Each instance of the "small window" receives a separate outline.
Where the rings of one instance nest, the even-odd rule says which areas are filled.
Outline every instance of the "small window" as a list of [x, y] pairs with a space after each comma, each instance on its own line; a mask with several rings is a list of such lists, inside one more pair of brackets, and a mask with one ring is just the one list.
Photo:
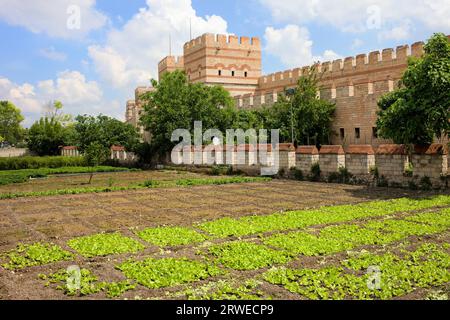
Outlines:
[[235, 71], [232, 71], [231, 74], [233, 78], [235, 75]]
[[373, 138], [378, 138], [378, 131], [376, 127], [374, 127], [373, 126], [372, 131]]
[[222, 75], [222, 71], [220, 70], [218, 70], [218, 75], [221, 76]]
[[343, 140], [345, 137], [345, 129], [344, 128], [340, 128], [340, 138]]
[[199, 71], [199, 77], [201, 77], [201, 71]]
[[246, 70], [244, 73], [244, 77], [247, 77], [248, 76], [248, 72]]
[[355, 128], [355, 137], [356, 139], [360, 139], [360, 128]]

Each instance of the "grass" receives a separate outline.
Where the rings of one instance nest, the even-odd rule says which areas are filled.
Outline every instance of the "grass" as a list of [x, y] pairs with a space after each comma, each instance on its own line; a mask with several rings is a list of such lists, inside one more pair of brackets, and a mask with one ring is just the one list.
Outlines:
[[0, 185], [6, 185], [16, 183], [23, 183], [29, 181], [30, 178], [43, 178], [49, 175], [60, 174], [70, 174], [89, 173], [93, 172], [97, 173], [102, 172], [121, 172], [130, 171], [130, 169], [124, 168], [105, 166], [99, 166], [95, 167], [72, 167], [50, 168], [27, 169], [15, 170], [8, 170], [0, 171]]
[[255, 270], [276, 264], [288, 262], [292, 258], [286, 254], [286, 253], [268, 248], [264, 246], [249, 242], [241, 241], [235, 241], [222, 244], [211, 246], [208, 251], [224, 266], [237, 270]]
[[17, 245], [16, 249], [10, 251], [2, 254], [2, 258], [6, 258], [7, 263], [2, 264], [2, 267], [9, 270], [19, 270], [27, 267], [44, 265], [55, 262], [67, 260], [71, 260], [75, 257], [71, 253], [54, 244], [48, 243], [36, 243], [32, 244], [21, 244]]
[[140, 284], [149, 288], [159, 288], [177, 285], [185, 283], [189, 283], [204, 279], [221, 274], [221, 272], [217, 267], [200, 262], [186, 259], [185, 258], [181, 259], [170, 258], [158, 259], [148, 258], [142, 261], [128, 261], [118, 266], [117, 269], [121, 270], [127, 278], [133, 279]]
[[144, 246], [135, 240], [124, 236], [119, 233], [113, 233], [111, 234], [100, 234], [72, 239], [67, 242], [69, 246], [81, 254], [86, 257], [103, 256], [114, 254], [131, 253], [135, 253], [145, 248]]
[[150, 183], [149, 181], [139, 184], [133, 184], [126, 186], [91, 187], [51, 190], [32, 192], [16, 192], [0, 194], [0, 200], [5, 199], [12, 199], [24, 197], [38, 197], [45, 196], [68, 195], [75, 194], [98, 193], [121, 191], [137, 190], [151, 188], [164, 188], [178, 186], [187, 186], [185, 187], [204, 185], [218, 185], [236, 183], [249, 183], [267, 181], [271, 178], [249, 177], [231, 177], [229, 178], [220, 178], [214, 179], [210, 178], [188, 179], [180, 179], [173, 181], [153, 181]]
[[386, 201], [376, 201], [352, 205], [346, 205], [327, 207], [311, 210], [292, 211], [284, 213], [278, 213], [270, 215], [245, 217], [237, 219], [230, 218], [226, 218], [204, 223], [198, 225], [199, 228], [217, 237], [243, 236], [269, 232], [299, 229], [315, 225], [327, 224], [345, 222], [358, 219], [386, 216], [395, 213], [426, 209], [427, 208], [450, 205], [450, 196], [437, 196], [432, 198], [419, 200], [404, 198]]
[[[273, 268], [264, 274], [264, 279], [270, 283], [280, 285], [292, 292], [300, 294], [311, 299], [389, 299], [412, 292], [416, 288], [427, 288], [444, 284], [450, 281], [450, 273], [448, 269], [450, 265], [450, 257], [444, 249], [434, 244], [424, 244], [414, 252], [405, 252], [403, 257], [390, 253], [380, 255], [364, 252], [358, 256], [342, 261], [340, 266], [330, 266], [319, 269], [299, 269]], [[370, 266], [379, 268], [380, 274], [379, 282], [374, 279], [372, 274], [366, 272]], [[370, 287], [368, 283], [378, 284], [380, 286]]]
[[160, 227], [156, 228], [149, 228], [136, 233], [142, 239], [149, 243], [159, 246], [165, 247], [166, 246], [176, 246], [185, 245], [202, 242], [206, 240], [205, 236], [189, 228], [181, 227]]

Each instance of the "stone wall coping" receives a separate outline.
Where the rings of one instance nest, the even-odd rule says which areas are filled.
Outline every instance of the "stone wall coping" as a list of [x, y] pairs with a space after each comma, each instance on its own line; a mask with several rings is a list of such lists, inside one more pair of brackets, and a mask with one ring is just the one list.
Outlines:
[[298, 146], [296, 150], [296, 154], [305, 154], [318, 155], [319, 153], [319, 151], [316, 146]]
[[78, 150], [78, 147], [76, 146], [62, 146], [61, 149], [64, 150]]
[[125, 147], [124, 146], [120, 146], [114, 145], [112, 146], [111, 147], [111, 151], [125, 151]]
[[343, 147], [340, 145], [322, 145], [320, 149], [319, 154], [330, 154], [345, 155], [345, 153]]
[[401, 144], [382, 144], [380, 145], [379, 145], [376, 151], [376, 154], [381, 155], [405, 155], [407, 154], [405, 145]]
[[448, 149], [447, 145], [436, 143], [435, 144], [419, 146], [420, 145], [415, 145], [414, 148], [414, 153], [416, 154], [437, 155], [447, 155], [448, 153]]
[[370, 145], [349, 145], [346, 150], [345, 149], [346, 154], [359, 154], [374, 155], [375, 153], [373, 147]]

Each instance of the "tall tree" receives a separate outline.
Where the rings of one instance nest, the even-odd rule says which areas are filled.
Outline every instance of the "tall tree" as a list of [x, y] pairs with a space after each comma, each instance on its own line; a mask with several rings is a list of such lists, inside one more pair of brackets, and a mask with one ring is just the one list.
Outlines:
[[110, 117], [102, 115], [96, 117], [92, 116], [85, 115], [76, 117], [76, 121], [74, 127], [76, 134], [76, 138], [77, 144], [82, 152], [86, 150], [91, 144], [95, 143], [109, 149], [113, 145], [121, 145], [127, 148], [128, 150], [133, 151], [139, 141], [139, 135], [136, 129], [131, 125]]
[[409, 58], [408, 67], [401, 79], [399, 89], [385, 95], [378, 102], [379, 108], [377, 126], [380, 137], [393, 139], [395, 143], [410, 144], [430, 144], [435, 136], [439, 138], [449, 134], [450, 124], [450, 40], [443, 33], [436, 33], [429, 39], [424, 47], [425, 54], [420, 58]]
[[335, 105], [318, 97], [317, 93], [320, 89], [318, 84], [320, 75], [317, 72], [315, 68], [311, 68], [308, 73], [301, 77], [299, 79], [296, 87], [282, 94], [272, 108], [266, 109], [266, 126], [280, 129], [280, 137], [283, 141], [296, 142], [299, 144], [321, 144], [328, 143], [331, 132], [331, 124], [335, 110]]
[[19, 108], [18, 109], [15, 105], [8, 101], [0, 101], [0, 136], [2, 136], [4, 140], [12, 144], [16, 144], [18, 142], [22, 140], [23, 134], [23, 128], [21, 127], [21, 123], [24, 119]]
[[27, 138], [28, 148], [33, 151], [42, 156], [47, 155], [58, 155], [60, 146], [73, 144], [74, 140], [74, 134], [73, 125], [71, 122], [71, 116], [63, 114], [62, 110], [63, 106], [61, 102], [57, 101], [47, 103], [47, 114], [43, 117], [42, 117], [31, 126], [27, 134]]
[[142, 98], [145, 102], [143, 115], [141, 121], [145, 128], [150, 131], [152, 138], [152, 144], [156, 150], [162, 153], [169, 151], [174, 145], [171, 141], [172, 132], [177, 129], [189, 129], [192, 133], [195, 121], [203, 121], [203, 128], [213, 128], [224, 131], [232, 126], [234, 112], [233, 101], [229, 94], [223, 87], [217, 86], [208, 86], [199, 83], [195, 84], [189, 83], [184, 72], [180, 71], [175, 71], [164, 75], [159, 83], [151, 81], [156, 90], [145, 94]]

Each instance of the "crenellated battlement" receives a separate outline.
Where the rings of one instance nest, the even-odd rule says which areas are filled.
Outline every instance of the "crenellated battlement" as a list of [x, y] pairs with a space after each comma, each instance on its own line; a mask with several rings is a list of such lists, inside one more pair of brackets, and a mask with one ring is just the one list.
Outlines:
[[[410, 46], [406, 45], [398, 46], [395, 50], [391, 48], [386, 48], [381, 51], [374, 51], [368, 54], [360, 54], [356, 56], [332, 61], [326, 61], [313, 65], [319, 73], [322, 73], [322, 81], [325, 86], [333, 87], [333, 82], [338, 82], [334, 87], [343, 86], [342, 81], [346, 84], [352, 82], [357, 84], [362, 81], [369, 82], [362, 79], [365, 74], [373, 81], [378, 81], [382, 80], [376, 77], [377, 73], [390, 69], [405, 67], [409, 56], [420, 57], [423, 53], [424, 42], [417, 42]], [[311, 66], [305, 66], [300, 68], [291, 69], [266, 75], [262, 77], [258, 80], [258, 91], [266, 91], [273, 90], [280, 91], [285, 87], [295, 85], [299, 78], [303, 75], [307, 73]]]
[[239, 37], [234, 35], [230, 35], [216, 34], [207, 33], [192, 40], [184, 44], [184, 51], [185, 55], [188, 53], [195, 51], [201, 48], [207, 47], [231, 49], [244, 49], [261, 50], [261, 46], [260, 39], [256, 37], [251, 37], [253, 38], [243, 36]]

